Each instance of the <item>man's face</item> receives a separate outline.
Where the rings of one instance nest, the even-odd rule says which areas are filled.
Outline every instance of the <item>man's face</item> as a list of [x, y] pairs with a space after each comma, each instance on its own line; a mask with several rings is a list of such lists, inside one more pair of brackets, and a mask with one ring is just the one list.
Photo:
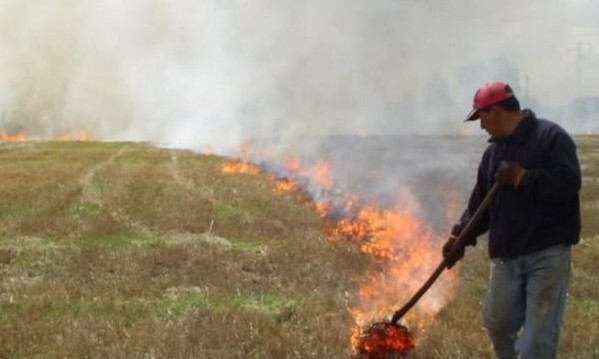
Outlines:
[[485, 130], [490, 136], [495, 137], [500, 137], [501, 133], [500, 121], [497, 110], [494, 106], [486, 110], [482, 110], [479, 112], [480, 120], [480, 124], [481, 128]]

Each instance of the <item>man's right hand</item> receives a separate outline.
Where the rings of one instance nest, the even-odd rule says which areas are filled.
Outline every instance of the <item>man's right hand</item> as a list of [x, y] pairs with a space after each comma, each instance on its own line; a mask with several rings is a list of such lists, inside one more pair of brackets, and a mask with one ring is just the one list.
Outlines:
[[455, 235], [451, 235], [443, 246], [442, 253], [447, 265], [448, 269], [452, 268], [455, 264], [457, 262], [463, 258], [465, 254], [465, 245], [460, 248], [456, 248], [452, 254], [452, 250], [456, 242], [457, 238]]
[[502, 161], [499, 165], [497, 170], [495, 174], [496, 181], [501, 185], [513, 187], [514, 189], [518, 189], [522, 183], [523, 179], [527, 172], [520, 164], [514, 162]]

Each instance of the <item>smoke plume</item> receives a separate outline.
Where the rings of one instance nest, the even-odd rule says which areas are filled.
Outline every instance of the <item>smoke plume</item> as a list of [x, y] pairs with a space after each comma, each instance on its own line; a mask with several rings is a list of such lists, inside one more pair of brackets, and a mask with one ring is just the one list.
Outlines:
[[273, 137], [292, 147], [300, 145], [302, 136], [308, 136], [476, 132], [477, 128], [465, 127], [460, 121], [469, 107], [473, 91], [485, 81], [509, 80], [524, 98], [550, 104], [571, 99], [578, 92], [597, 94], [597, 76], [589, 70], [599, 62], [594, 41], [599, 33], [596, 21], [599, 5], [592, 1], [504, 2], [492, 8], [478, 1], [436, 1], [384, 0], [373, 2], [358, 0], [301, 1], [273, 0], [144, 0], [122, 2], [115, 0], [0, 0], [0, 104], [2, 127], [43, 137], [86, 130], [94, 139], [139, 140], [180, 147], [225, 152], [252, 138]]

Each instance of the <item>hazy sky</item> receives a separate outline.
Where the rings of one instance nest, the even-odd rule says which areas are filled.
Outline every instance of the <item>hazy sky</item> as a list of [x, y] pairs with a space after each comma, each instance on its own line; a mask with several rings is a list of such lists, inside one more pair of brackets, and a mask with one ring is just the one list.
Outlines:
[[476, 125], [463, 125], [461, 120], [470, 107], [472, 94], [484, 81], [509, 80], [522, 98], [534, 100], [545, 106], [565, 105], [576, 95], [599, 96], [599, 13], [599, 1], [585, 0], [502, 1], [491, 6], [482, 1], [418, 0], [70, 0], [0, 0], [0, 105], [2, 126], [43, 137], [84, 130], [97, 139], [145, 140], [194, 149], [210, 148], [218, 152], [234, 148], [248, 138], [269, 136], [291, 141], [303, 135], [415, 133], [454, 133], [460, 131], [478, 131]]

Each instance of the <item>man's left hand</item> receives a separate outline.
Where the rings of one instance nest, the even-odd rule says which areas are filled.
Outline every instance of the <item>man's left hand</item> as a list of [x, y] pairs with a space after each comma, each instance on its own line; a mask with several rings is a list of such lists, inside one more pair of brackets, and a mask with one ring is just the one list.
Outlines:
[[519, 164], [514, 162], [502, 161], [499, 166], [495, 174], [496, 181], [500, 184], [506, 186], [512, 186], [515, 190], [519, 188], [526, 174], [526, 169]]

